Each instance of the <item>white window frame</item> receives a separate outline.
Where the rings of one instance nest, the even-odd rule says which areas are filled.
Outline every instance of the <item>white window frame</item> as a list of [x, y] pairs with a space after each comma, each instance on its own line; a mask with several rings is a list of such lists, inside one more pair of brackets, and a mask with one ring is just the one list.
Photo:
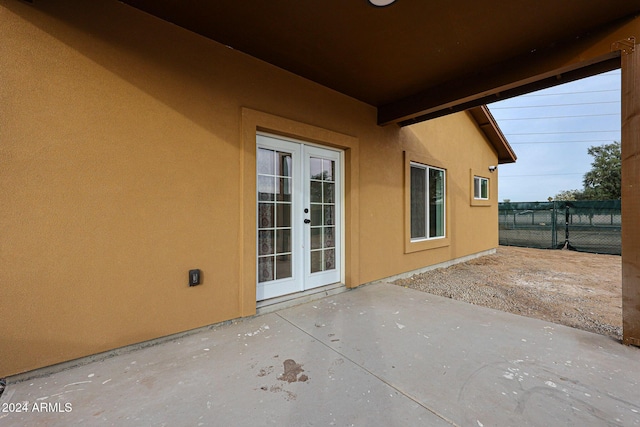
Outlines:
[[[489, 192], [490, 187], [489, 184], [489, 179], [485, 177], [478, 176], [474, 176], [473, 191], [474, 191], [473, 198], [476, 200], [489, 200], [490, 195]], [[482, 181], [486, 182], [486, 197], [482, 197]]]
[[[425, 237], [411, 237], [411, 230], [409, 231], [410, 241], [415, 242], [427, 241], [443, 239], [447, 239], [447, 187], [446, 183], [447, 177], [446, 169], [411, 161], [410, 164], [410, 169], [415, 167], [416, 168], [424, 170], [425, 176], [425, 187], [426, 191], [425, 198]], [[443, 234], [440, 236], [429, 236], [429, 232], [431, 223], [431, 214], [429, 206], [430, 194], [429, 195], [430, 181], [429, 170], [435, 170], [443, 172], [443, 194], [442, 196], [443, 200], [442, 223]], [[409, 182], [409, 190], [411, 193], [411, 185]], [[410, 212], [410, 221], [412, 220]]]

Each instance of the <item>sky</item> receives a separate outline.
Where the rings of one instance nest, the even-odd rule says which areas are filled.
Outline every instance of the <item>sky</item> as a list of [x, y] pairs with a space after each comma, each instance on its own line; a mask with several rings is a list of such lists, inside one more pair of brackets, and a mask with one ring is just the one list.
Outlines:
[[499, 165], [499, 201], [509, 200], [513, 202], [526, 201], [546, 201], [562, 191], [583, 188], [582, 180], [585, 173], [591, 169], [592, 157], [586, 152], [589, 147], [620, 141], [621, 130], [620, 103], [620, 69], [488, 105], [498, 124], [517, 155], [517, 163]]

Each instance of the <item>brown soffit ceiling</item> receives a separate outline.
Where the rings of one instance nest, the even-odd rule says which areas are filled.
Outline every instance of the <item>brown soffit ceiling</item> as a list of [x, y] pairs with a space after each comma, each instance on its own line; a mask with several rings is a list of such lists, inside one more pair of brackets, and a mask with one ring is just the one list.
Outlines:
[[[482, 90], [484, 81], [491, 86], [491, 76], [509, 67], [528, 66], [527, 61], [582, 39], [622, 20], [628, 20], [640, 13], [640, 0], [512, 0], [508, 2], [496, 0], [475, 1], [465, 0], [397, 0], [388, 7], [374, 7], [366, 0], [242, 0], [163, 0], [123, 0], [128, 4], [187, 29], [379, 108], [379, 124], [394, 123], [406, 124], [430, 118], [425, 112], [424, 99], [431, 99], [438, 106], [454, 99], [463, 99], [468, 92]], [[589, 72], [604, 71], [618, 66], [620, 60], [610, 62]], [[458, 110], [480, 105], [477, 99], [474, 103]], [[445, 109], [434, 116], [448, 113]]]
[[514, 163], [517, 157], [515, 153], [502, 132], [490, 111], [484, 104], [483, 106], [474, 107], [468, 110], [467, 111], [478, 125], [481, 130], [498, 154], [498, 164]]

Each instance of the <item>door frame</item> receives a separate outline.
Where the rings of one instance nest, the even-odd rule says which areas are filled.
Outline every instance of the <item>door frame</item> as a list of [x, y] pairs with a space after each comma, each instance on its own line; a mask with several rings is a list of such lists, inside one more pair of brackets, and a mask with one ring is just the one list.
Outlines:
[[[344, 208], [344, 150], [328, 147], [270, 133], [259, 131], [256, 134], [256, 153], [261, 148], [283, 152], [291, 153], [292, 165], [293, 192], [291, 199], [291, 239], [292, 243], [291, 254], [292, 260], [291, 277], [273, 280], [264, 283], [279, 294], [264, 297], [265, 290], [256, 293], [258, 302], [311, 290], [315, 288], [338, 283], [344, 283], [344, 245], [345, 241], [343, 234], [345, 213]], [[336, 195], [335, 230], [338, 238], [335, 244], [335, 255], [336, 271], [311, 272], [311, 226], [306, 224], [303, 220], [310, 217], [310, 213], [303, 213], [303, 209], [310, 207], [309, 192], [309, 161], [311, 157], [321, 157], [334, 160], [339, 168], [335, 171]], [[258, 291], [261, 286], [258, 280], [259, 275], [258, 248], [256, 247], [256, 284]], [[256, 209], [261, 204], [256, 191]], [[256, 236], [256, 246], [259, 240]]]
[[241, 317], [250, 316], [256, 314], [256, 278], [257, 252], [256, 171], [256, 134], [262, 132], [319, 146], [343, 151], [343, 225], [342, 283], [351, 288], [360, 285], [359, 268], [359, 195], [357, 184], [359, 180], [359, 141], [357, 137], [289, 119], [247, 108], [241, 108], [241, 156], [239, 168], [238, 190], [241, 208], [238, 231], [238, 254], [239, 260], [238, 279], [239, 283], [238, 294], [238, 301]]

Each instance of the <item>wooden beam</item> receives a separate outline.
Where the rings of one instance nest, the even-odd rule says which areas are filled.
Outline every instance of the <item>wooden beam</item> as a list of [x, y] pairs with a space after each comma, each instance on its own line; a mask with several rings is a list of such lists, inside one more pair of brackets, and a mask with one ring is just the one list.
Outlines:
[[532, 52], [516, 58], [512, 58], [488, 68], [474, 71], [465, 76], [452, 76], [451, 80], [403, 99], [378, 107], [378, 125], [385, 125], [395, 123], [405, 125], [434, 118], [480, 105], [519, 95], [618, 68], [621, 48], [611, 48], [615, 43], [640, 33], [640, 17], [634, 16], [611, 24], [579, 38], [555, 44], [544, 50]]
[[[514, 87], [510, 85], [502, 86], [498, 89], [490, 91], [485, 95], [472, 96], [468, 101], [459, 100], [454, 103], [435, 107], [419, 115], [396, 121], [380, 123], [380, 125], [389, 124], [395, 122], [401, 126], [405, 126], [480, 106], [555, 86], [616, 69], [620, 68], [620, 61], [618, 53], [611, 53], [612, 58], [605, 57], [599, 62], [574, 70], [561, 72], [555, 71], [550, 77], [538, 76], [537, 80]], [[475, 93], [475, 90], [466, 84], [455, 83], [455, 89], [461, 91], [466, 89]], [[486, 80], [479, 83], [486, 86]], [[481, 93], [488, 92], [484, 89]]]
[[622, 156], [622, 297], [623, 319], [623, 344], [640, 346], [640, 46], [635, 44], [637, 40], [622, 46], [623, 54], [621, 59], [622, 77], [622, 138], [621, 142]]

